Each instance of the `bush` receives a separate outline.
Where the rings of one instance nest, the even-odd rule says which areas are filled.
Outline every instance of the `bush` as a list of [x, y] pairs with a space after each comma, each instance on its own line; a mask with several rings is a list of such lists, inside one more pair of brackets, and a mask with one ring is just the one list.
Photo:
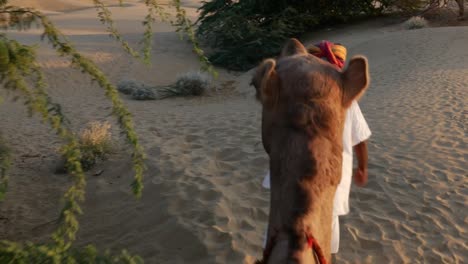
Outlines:
[[104, 160], [111, 150], [112, 141], [111, 140], [111, 134], [110, 130], [111, 126], [108, 122], [99, 123], [101, 122], [91, 122], [86, 129], [81, 132], [79, 136], [79, 147], [81, 154], [81, 162], [84, 170], [88, 170], [94, 166], [99, 160]]
[[187, 73], [180, 75], [177, 79], [174, 85], [167, 86], [159, 89], [158, 94], [159, 92], [159, 98], [165, 98], [175, 96], [199, 96], [204, 94], [209, 87], [211, 79], [208, 75], [201, 72], [187, 72]]
[[129, 95], [130, 95], [132, 99], [139, 100], [153, 100], [157, 99], [157, 94], [153, 87], [150, 87], [140, 82], [132, 80], [123, 80], [118, 83], [117, 86], [118, 91], [124, 94]]
[[199, 96], [204, 94], [209, 87], [211, 82], [211, 77], [207, 74], [197, 71], [192, 71], [178, 76], [176, 82], [171, 85], [159, 87], [151, 87], [139, 82], [129, 80], [121, 81], [118, 85], [118, 90], [123, 93], [131, 95], [131, 98], [137, 100], [154, 100], [180, 96]]
[[256, 65], [261, 59], [276, 55], [287, 38], [296, 36], [310, 29], [321, 25], [348, 21], [352, 19], [381, 14], [383, 10], [387, 7], [391, 0], [381, 1], [368, 0], [352, 1], [332, 0], [328, 1], [310, 0], [306, 1], [262, 0], [245, 0], [235, 1], [213, 0], [202, 4], [197, 34], [203, 39], [214, 49], [209, 58], [212, 63], [234, 70], [246, 70]]
[[414, 16], [416, 17], [412, 17], [403, 23], [405, 28], [410, 30], [412, 29], [416, 29], [423, 28], [428, 26], [428, 24], [427, 20], [422, 17], [418, 16]]
[[154, 100], [158, 99], [158, 97], [157, 92], [153, 89], [155, 88], [145, 87], [141, 87], [139, 88], [134, 90], [131, 94], [132, 99], [139, 100]]
[[127, 95], [131, 95], [134, 91], [146, 86], [144, 84], [137, 81], [131, 80], [123, 80], [118, 83], [117, 86], [118, 91], [122, 93]]

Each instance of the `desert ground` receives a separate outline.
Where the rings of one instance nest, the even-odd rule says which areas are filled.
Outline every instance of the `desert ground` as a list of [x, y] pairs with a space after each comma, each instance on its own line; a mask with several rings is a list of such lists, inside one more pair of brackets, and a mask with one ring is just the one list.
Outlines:
[[[181, 98], [153, 101], [136, 101], [121, 95], [133, 115], [136, 129], [147, 154], [147, 168], [142, 199], [137, 200], [129, 193], [133, 174], [130, 156], [118, 129], [103, 90], [53, 52], [46, 42], [39, 42], [40, 28], [27, 31], [7, 33], [24, 43], [40, 43], [39, 56], [49, 84], [48, 91], [59, 103], [77, 131], [91, 121], [110, 121], [113, 125], [113, 135], [118, 144], [110, 159], [98, 165], [94, 170], [104, 171], [98, 177], [89, 172], [86, 200], [83, 208], [77, 242], [78, 246], [94, 243], [101, 249], [126, 249], [143, 257], [147, 263], [250, 263], [261, 255], [263, 238], [267, 222], [269, 193], [260, 186], [269, 163], [260, 139], [260, 105], [254, 100], [253, 87], [248, 85], [252, 72], [234, 73], [219, 69], [220, 77], [212, 83], [216, 88], [204, 96], [196, 98]], [[349, 56], [360, 54], [367, 56], [370, 66], [371, 86], [359, 103], [373, 134], [369, 143], [369, 183], [365, 188], [351, 187], [351, 214], [341, 218], [341, 247], [335, 263], [466, 263], [468, 259], [467, 229], [468, 169], [466, 158], [468, 154], [467, 120], [468, 110], [468, 27], [433, 27], [407, 31], [395, 23], [366, 22], [351, 26], [340, 26], [308, 34], [301, 40], [308, 45], [324, 38], [347, 45]], [[21, 101], [13, 101], [14, 94], [0, 89], [4, 101], [0, 105], [0, 130], [13, 151], [14, 165], [10, 172], [10, 186], [5, 201], [0, 203], [0, 240], [46, 242], [56, 225], [62, 195], [71, 182], [67, 175], [54, 174], [60, 141], [38, 116], [29, 117]], [[155, 27], [152, 62], [149, 67], [127, 55], [117, 43], [110, 38], [96, 17], [96, 12], [86, 1], [70, 0], [22, 0], [17, 2], [44, 10], [82, 53], [96, 61], [114, 83], [127, 79], [139, 80], [149, 85], [167, 85], [174, 81], [179, 74], [198, 69], [199, 65], [189, 43], [182, 41], [169, 24], [160, 22]], [[111, 7], [118, 28], [131, 45], [137, 45], [143, 31], [141, 21], [145, 14], [145, 6], [139, 1], [128, 1], [125, 7]], [[197, 1], [182, 1], [192, 19], [196, 16]]]

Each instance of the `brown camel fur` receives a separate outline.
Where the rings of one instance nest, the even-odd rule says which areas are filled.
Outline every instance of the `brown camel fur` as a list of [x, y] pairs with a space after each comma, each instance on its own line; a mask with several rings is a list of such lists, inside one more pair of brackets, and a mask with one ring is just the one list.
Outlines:
[[266, 254], [263, 263], [301, 263], [305, 264], [316, 263], [313, 252], [307, 245], [306, 235], [312, 235], [317, 240], [326, 258], [330, 264], [330, 255], [333, 200], [336, 188], [341, 179], [342, 157], [342, 135], [344, 126], [345, 112], [352, 102], [363, 94], [369, 83], [367, 60], [363, 57], [356, 57], [350, 60], [349, 65], [345, 71], [340, 71], [332, 65], [308, 53], [305, 47], [297, 39], [290, 39], [284, 48], [278, 60], [268, 59], [261, 63], [253, 76], [252, 83], [256, 90], [256, 96], [263, 106], [262, 115], [262, 139], [264, 147], [270, 158], [271, 188], [269, 224]]

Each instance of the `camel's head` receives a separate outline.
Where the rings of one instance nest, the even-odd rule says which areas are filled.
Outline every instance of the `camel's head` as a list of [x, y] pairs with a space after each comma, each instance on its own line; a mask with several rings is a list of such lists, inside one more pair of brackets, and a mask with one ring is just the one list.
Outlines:
[[[313, 263], [308, 261], [312, 256], [309, 251], [305, 250], [307, 233], [313, 233], [325, 249], [325, 254], [329, 254], [332, 206], [334, 193], [341, 178], [342, 146], [342, 135], [345, 118], [345, 110], [366, 90], [369, 81], [367, 60], [363, 57], [355, 57], [350, 60], [347, 68], [342, 71], [327, 62], [308, 53], [306, 48], [296, 39], [291, 39], [285, 46], [277, 60], [267, 59], [260, 64], [253, 77], [252, 84], [258, 92], [256, 96], [263, 106], [262, 119], [262, 142], [270, 158], [271, 180], [270, 231], [277, 229], [289, 232], [289, 253], [285, 255], [295, 259], [292, 263]], [[290, 263], [277, 256], [272, 258], [277, 260], [269, 263]], [[274, 250], [275, 254], [282, 251]]]
[[[256, 90], [256, 96], [263, 106], [264, 120], [264, 129], [271, 129], [278, 126], [285, 126], [314, 133], [321, 131], [329, 133], [334, 131], [344, 123], [344, 111], [350, 106], [352, 102], [363, 94], [369, 83], [367, 59], [359, 56], [351, 59], [348, 66], [344, 71], [340, 71], [332, 65], [308, 53], [306, 48], [296, 39], [290, 39], [284, 47], [278, 60], [270, 59], [264, 60], [258, 67], [252, 79], [252, 84]], [[265, 145], [270, 145], [268, 139], [264, 139]], [[264, 136], [272, 133], [264, 130]], [[270, 147], [266, 146], [268, 153]]]

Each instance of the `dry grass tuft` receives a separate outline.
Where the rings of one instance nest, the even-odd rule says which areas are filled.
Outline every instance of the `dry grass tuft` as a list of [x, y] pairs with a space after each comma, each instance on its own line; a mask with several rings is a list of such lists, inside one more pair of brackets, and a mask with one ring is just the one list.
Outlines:
[[112, 136], [110, 131], [111, 125], [107, 122], [95, 122], [90, 123], [84, 130], [82, 130], [79, 136], [80, 150], [82, 155], [81, 160], [84, 169], [88, 170], [98, 162], [98, 161], [106, 159], [107, 155], [110, 153], [112, 145]]
[[416, 17], [411, 17], [411, 18], [404, 22], [404, 27], [409, 30], [414, 29], [418, 29], [428, 27], [428, 22], [425, 18], [418, 16], [414, 16]]

